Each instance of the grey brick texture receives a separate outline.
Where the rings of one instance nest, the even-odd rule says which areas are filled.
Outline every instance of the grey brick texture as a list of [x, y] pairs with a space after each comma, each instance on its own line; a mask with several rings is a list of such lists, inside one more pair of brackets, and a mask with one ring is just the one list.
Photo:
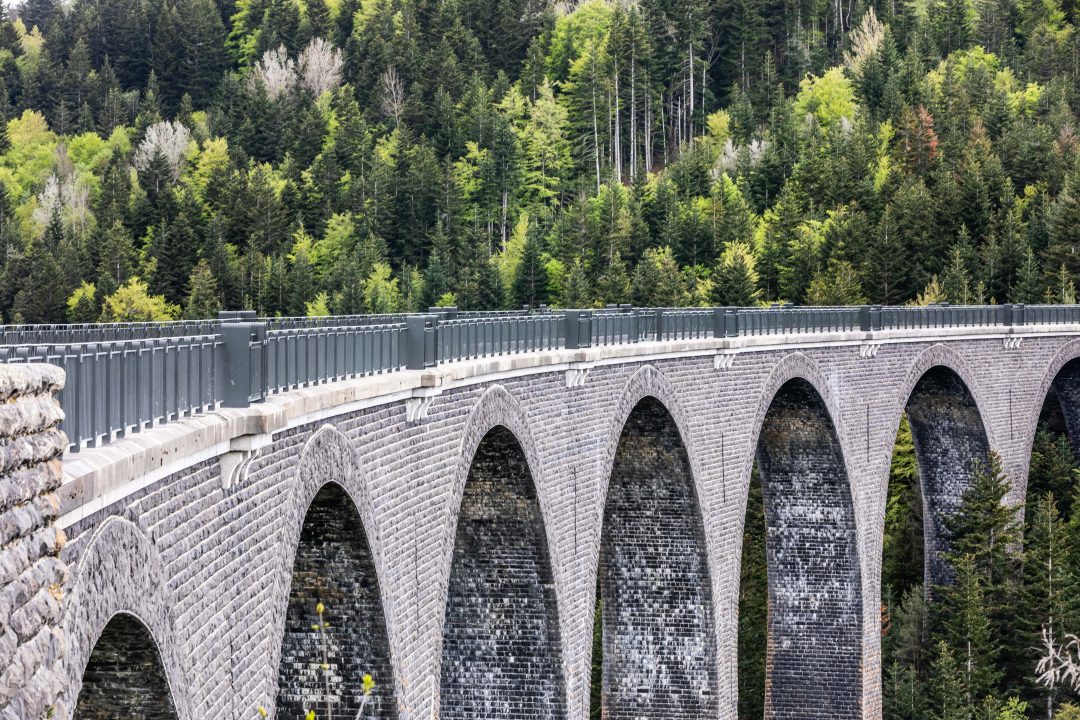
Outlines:
[[[630, 681], [643, 689], [640, 708], [664, 708], [668, 716], [735, 718], [739, 564], [746, 499], [754, 456], [760, 453], [767, 500], [773, 620], [769, 704], [773, 717], [880, 717], [880, 567], [888, 469], [900, 416], [908, 407], [918, 428], [922, 481], [935, 508], [950, 508], [965, 481], [963, 468], [988, 449], [999, 453], [1013, 485], [1010, 501], [1023, 499], [1032, 440], [1043, 400], [1053, 384], [1066, 407], [1074, 381], [1058, 372], [1080, 354], [1080, 338], [1062, 335], [1028, 336], [1015, 348], [992, 336], [884, 343], [875, 354], [862, 353], [858, 344], [783, 346], [740, 351], [729, 368], [717, 370], [709, 354], [638, 357], [593, 366], [584, 384], [568, 387], [564, 370], [524, 371], [443, 389], [424, 418], [410, 422], [400, 399], [280, 431], [227, 489], [217, 460], [201, 462], [135, 492], [65, 529], [70, 537], [60, 556], [70, 567], [60, 624], [67, 641], [60, 706], [73, 709], [94, 644], [116, 612], [137, 616], [155, 640], [178, 719], [254, 718], [260, 705], [280, 719], [294, 715], [276, 711], [290, 603], [298, 554], [331, 571], [339, 555], [298, 550], [313, 499], [328, 482], [338, 484], [354, 505], [370, 556], [362, 573], [375, 578], [385, 626], [391, 677], [381, 684], [403, 720], [477, 716], [469, 702], [506, 686], [509, 665], [478, 654], [475, 667], [481, 675], [467, 697], [446, 691], [445, 659], [461, 658], [462, 636], [492, 631], [496, 620], [516, 618], [509, 628], [530, 638], [524, 664], [540, 686], [514, 690], [489, 718], [517, 718], [527, 703], [535, 715], [583, 720], [588, 716], [594, 602], [601, 557], [625, 557], [605, 594], [626, 595], [626, 627], [644, 627], [642, 604], [669, 602], [663, 637], [622, 647], [671, 674]], [[636, 501], [657, 531], [636, 546], [604, 535]], [[506, 559], [514, 554], [517, 607], [498, 608], [496, 576], [483, 567]], [[679, 439], [661, 422], [647, 438], [635, 409], [645, 397], [667, 412]], [[685, 549], [668, 576], [648, 566], [675, 545]], [[495, 427], [504, 441], [494, 457], [476, 450]], [[674, 586], [635, 595], [649, 572]], [[672, 647], [694, 648], [686, 667], [671, 666]], [[665, 501], [664, 514], [642, 502], [649, 488]], [[455, 631], [454, 607], [479, 613]], [[459, 552], [466, 532], [486, 554]], [[500, 648], [514, 640], [509, 636], [487, 645], [471, 636], [472, 647]], [[624, 434], [640, 458], [618, 453]], [[482, 531], [479, 517], [503, 507]]]

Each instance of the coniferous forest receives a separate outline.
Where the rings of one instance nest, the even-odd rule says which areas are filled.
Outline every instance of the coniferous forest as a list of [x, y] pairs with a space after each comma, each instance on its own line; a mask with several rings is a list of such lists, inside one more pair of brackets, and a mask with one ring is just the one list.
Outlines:
[[625, 302], [659, 306], [754, 303], [1052, 302], [1073, 301], [1080, 264], [1080, 170], [1077, 166], [1080, 65], [1079, 6], [1071, 0], [585, 0], [577, 4], [536, 0], [25, 0], [0, 19], [0, 246], [0, 317], [10, 323], [210, 316], [219, 308], [250, 308], [266, 315], [405, 311], [443, 303], [470, 309]]

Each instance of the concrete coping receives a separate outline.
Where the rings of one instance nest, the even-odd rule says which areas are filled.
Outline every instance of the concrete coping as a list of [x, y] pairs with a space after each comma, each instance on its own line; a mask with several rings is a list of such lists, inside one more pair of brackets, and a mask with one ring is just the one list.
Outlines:
[[[261, 446], [270, 443], [275, 433], [360, 409], [393, 402], [427, 400], [449, 388], [529, 374], [575, 370], [601, 365], [695, 356], [728, 356], [748, 352], [830, 346], [855, 346], [981, 338], [1020, 339], [1034, 336], [1080, 334], [1080, 325], [985, 327], [782, 334], [617, 344], [573, 350], [563, 349], [464, 360], [422, 370], [406, 370], [305, 387], [268, 397], [266, 401], [243, 409], [224, 408], [163, 424], [118, 438], [109, 444], [64, 456], [63, 483], [58, 492], [61, 505], [60, 527], [66, 527], [170, 475], [196, 463], [231, 454], [230, 473]], [[410, 421], [424, 417], [410, 412]]]

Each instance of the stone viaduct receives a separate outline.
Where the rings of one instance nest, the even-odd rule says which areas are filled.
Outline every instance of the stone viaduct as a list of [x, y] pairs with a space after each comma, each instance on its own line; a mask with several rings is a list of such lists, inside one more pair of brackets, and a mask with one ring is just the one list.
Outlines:
[[[752, 467], [757, 459], [767, 508], [769, 596], [768, 718], [880, 718], [880, 574], [887, 474], [901, 414], [912, 424], [927, 519], [927, 575], [939, 576], [940, 519], [957, 505], [974, 461], [999, 452], [1013, 485], [1012, 499], [1023, 499], [1032, 441], [1045, 399], [1057, 397], [1071, 433], [1080, 432], [1080, 325], [1030, 325], [714, 338], [546, 351], [459, 362], [296, 389], [242, 409], [217, 409], [66, 457], [60, 476], [55, 411], [47, 408], [60, 374], [25, 366], [0, 378], [0, 473], [42, 480], [3, 483], [0, 522], [0, 632], [0, 706], [9, 717], [34, 718], [50, 703], [55, 717], [126, 717], [206, 719], [300, 718], [324, 691], [321, 654], [326, 651], [335, 718], [355, 718], [365, 672], [376, 681], [366, 717], [420, 719], [583, 720], [588, 717], [596, 592], [603, 594], [603, 700], [607, 718], [735, 718], [737, 703], [737, 624], [742, 531]], [[326, 633], [313, 630], [319, 601], [325, 604]]]

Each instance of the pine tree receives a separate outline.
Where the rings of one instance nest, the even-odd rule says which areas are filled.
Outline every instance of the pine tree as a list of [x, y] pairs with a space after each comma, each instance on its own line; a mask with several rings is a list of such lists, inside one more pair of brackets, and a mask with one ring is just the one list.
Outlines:
[[593, 302], [592, 290], [582, 263], [579, 259], [575, 259], [568, 267], [562, 287], [562, 292], [558, 302], [563, 308], [587, 308], [592, 306]]
[[64, 242], [64, 231], [58, 207], [53, 212], [43, 238], [32, 242], [26, 261], [28, 272], [21, 280], [21, 288], [16, 296], [13, 311], [19, 322], [32, 323], [59, 323], [65, 320], [69, 290], [65, 283], [63, 270], [59, 262], [59, 251]]
[[184, 306], [183, 315], [185, 319], [208, 319], [215, 318], [221, 309], [217, 284], [208, 264], [205, 260], [200, 260], [193, 269], [188, 282], [190, 290]]
[[936, 611], [941, 615], [942, 635], [956, 658], [967, 707], [973, 708], [986, 697], [996, 695], [998, 682], [1003, 675], [997, 663], [1002, 650], [999, 644], [1003, 636], [997, 635], [991, 625], [989, 606], [990, 602], [983, 584], [983, 576], [972, 554], [955, 557], [952, 562], [956, 582], [944, 591], [943, 606]]
[[715, 281], [713, 287], [713, 300], [717, 305], [738, 307], [753, 306], [757, 304], [760, 294], [757, 286], [756, 261], [750, 248], [745, 243], [729, 243], [722, 253], [715, 272]]
[[647, 250], [635, 270], [631, 291], [632, 301], [639, 306], [652, 307], [674, 307], [683, 305], [686, 297], [686, 290], [684, 280], [670, 246]]
[[521, 259], [513, 278], [513, 282], [511, 290], [516, 306], [528, 305], [534, 307], [548, 302], [547, 292], [549, 283], [547, 271], [541, 255], [540, 243], [534, 232], [527, 235]]
[[1016, 303], [1034, 304], [1041, 301], [1045, 290], [1042, 275], [1032, 250], [1029, 245], [1025, 251], [1023, 261], [1018, 270], [1015, 282], [1009, 292], [1009, 301]]
[[1015, 665], [1014, 674], [1027, 679], [1025, 691], [1033, 698], [1039, 698], [1047, 707], [1048, 716], [1051, 716], [1056, 697], [1032, 682], [1031, 673], [1041, 655], [1041, 639], [1044, 628], [1060, 639], [1075, 628], [1078, 618], [1077, 585], [1069, 561], [1072, 551], [1070, 544], [1071, 539], [1057, 508], [1057, 501], [1051, 492], [1037, 497], [1036, 502], [1029, 508], [1030, 518], [1027, 524], [1024, 552], [1023, 587], [1020, 606], [1015, 611], [1019, 633], [1010, 644]]
[[1054, 432], [1046, 427], [1039, 427], [1036, 432], [1032, 448], [1028, 475], [1027, 494], [1028, 498], [1040, 498], [1050, 492], [1056, 500], [1059, 513], [1066, 518], [1071, 517], [1071, 496], [1078, 464], [1067, 434]]
[[935, 648], [935, 658], [931, 672], [931, 690], [930, 694], [932, 711], [931, 716], [932, 720], [972, 720], [973, 707], [967, 697], [962, 672], [955, 656], [947, 643], [943, 640], [939, 640]]
[[596, 283], [597, 293], [601, 302], [617, 304], [627, 302], [630, 298], [630, 278], [621, 254], [616, 253], [600, 275]]
[[898, 661], [894, 660], [884, 668], [882, 684], [882, 717], [886, 720], [922, 720], [926, 715], [927, 698], [925, 685], [919, 682], [913, 668]]
[[972, 467], [970, 484], [962, 497], [959, 508], [943, 521], [949, 549], [946, 556], [954, 563], [969, 556], [987, 597], [1003, 600], [1014, 561], [1011, 548], [1015, 548], [1020, 541], [1020, 529], [1016, 509], [1005, 501], [1011, 486], [1003, 470], [1000, 456], [992, 450], [986, 462], [976, 461]]

